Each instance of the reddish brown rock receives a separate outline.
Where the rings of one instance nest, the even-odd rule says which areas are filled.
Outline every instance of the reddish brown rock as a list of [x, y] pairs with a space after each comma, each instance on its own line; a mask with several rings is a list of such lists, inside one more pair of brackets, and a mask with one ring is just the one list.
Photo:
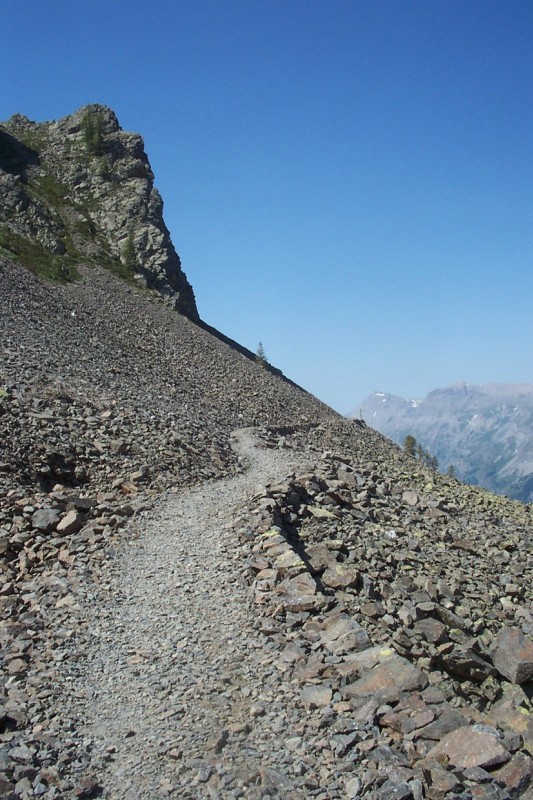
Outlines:
[[345, 691], [351, 696], [359, 697], [371, 695], [386, 703], [398, 700], [400, 693], [404, 691], [411, 691], [423, 689], [427, 684], [427, 678], [421, 671], [404, 658], [397, 656], [383, 661], [374, 667], [359, 680], [345, 687]]
[[507, 790], [514, 796], [521, 796], [523, 791], [533, 782], [533, 759], [527, 753], [519, 752], [512, 756], [511, 760], [493, 774], [495, 779], [502, 782]]
[[462, 727], [446, 735], [428, 754], [428, 758], [437, 759], [443, 756], [447, 757], [451, 765], [460, 769], [466, 769], [476, 767], [488, 768], [503, 764], [509, 760], [511, 756], [495, 730], [488, 727], [475, 725]]

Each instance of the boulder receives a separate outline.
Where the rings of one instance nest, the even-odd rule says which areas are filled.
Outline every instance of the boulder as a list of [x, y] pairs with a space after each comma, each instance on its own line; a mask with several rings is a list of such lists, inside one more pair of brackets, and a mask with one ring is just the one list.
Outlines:
[[499, 673], [513, 683], [521, 684], [533, 678], [533, 641], [517, 629], [503, 626], [497, 635], [490, 652], [493, 663]]
[[511, 759], [511, 755], [499, 737], [497, 730], [488, 726], [479, 725], [461, 727], [446, 735], [428, 754], [428, 758], [439, 759], [445, 756], [453, 767], [461, 769], [480, 767], [485, 769], [503, 764]]

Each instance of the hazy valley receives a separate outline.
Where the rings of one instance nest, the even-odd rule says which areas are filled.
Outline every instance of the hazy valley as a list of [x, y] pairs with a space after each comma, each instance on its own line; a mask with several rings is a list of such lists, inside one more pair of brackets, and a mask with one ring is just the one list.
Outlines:
[[412, 435], [430, 452], [436, 456], [443, 472], [453, 465], [456, 474], [460, 479], [525, 502], [533, 501], [533, 387], [528, 385], [498, 384], [478, 385], [463, 383], [431, 391], [423, 400], [412, 400], [377, 392], [367, 398], [361, 405], [363, 417], [369, 425], [403, 446], [406, 435]]

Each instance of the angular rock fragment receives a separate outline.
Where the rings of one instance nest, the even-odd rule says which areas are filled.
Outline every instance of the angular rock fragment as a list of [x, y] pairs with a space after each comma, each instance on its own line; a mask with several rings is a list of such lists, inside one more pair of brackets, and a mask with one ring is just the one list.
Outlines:
[[338, 563], [334, 563], [326, 569], [322, 576], [322, 581], [324, 585], [334, 589], [341, 589], [355, 587], [358, 583], [360, 579], [360, 575], [358, 571], [355, 567]]
[[320, 641], [325, 647], [336, 655], [340, 655], [363, 650], [370, 647], [371, 643], [367, 633], [354, 619], [347, 614], [343, 613], [338, 613], [327, 617], [322, 626], [320, 634]]
[[427, 685], [427, 677], [416, 667], [401, 656], [393, 656], [378, 664], [357, 681], [346, 686], [345, 690], [348, 695], [356, 697], [371, 696], [378, 698], [381, 702], [390, 703], [398, 700], [402, 692], [408, 691], [421, 690]]
[[427, 757], [431, 759], [438, 759], [444, 755], [453, 767], [460, 769], [479, 767], [486, 769], [503, 764], [511, 759], [511, 755], [502, 742], [496, 730], [482, 725], [461, 727], [448, 734], [429, 752]]
[[498, 672], [513, 683], [521, 684], [533, 678], [533, 641], [517, 629], [503, 626], [497, 635], [493, 643], [490, 653], [493, 662]]

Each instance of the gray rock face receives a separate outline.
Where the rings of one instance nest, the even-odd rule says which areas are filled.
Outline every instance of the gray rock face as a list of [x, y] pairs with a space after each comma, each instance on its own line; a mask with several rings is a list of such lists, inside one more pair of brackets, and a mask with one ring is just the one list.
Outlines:
[[453, 464], [457, 478], [525, 502], [533, 501], [533, 386], [524, 384], [495, 384], [478, 385], [458, 383], [448, 387], [434, 390], [421, 400], [411, 400], [383, 393], [373, 393], [360, 406], [366, 423], [402, 446], [407, 435], [412, 434], [426, 450], [437, 457], [443, 471]]
[[74, 277], [78, 263], [95, 263], [106, 267], [131, 280], [136, 280], [165, 297], [174, 308], [197, 321], [198, 317], [193, 291], [187, 280], [163, 219], [163, 202], [154, 184], [154, 177], [140, 135], [122, 131], [113, 110], [99, 105], [89, 105], [58, 121], [35, 123], [17, 114], [0, 127], [0, 190], [4, 199], [0, 215], [0, 247], [36, 271], [58, 279]]

